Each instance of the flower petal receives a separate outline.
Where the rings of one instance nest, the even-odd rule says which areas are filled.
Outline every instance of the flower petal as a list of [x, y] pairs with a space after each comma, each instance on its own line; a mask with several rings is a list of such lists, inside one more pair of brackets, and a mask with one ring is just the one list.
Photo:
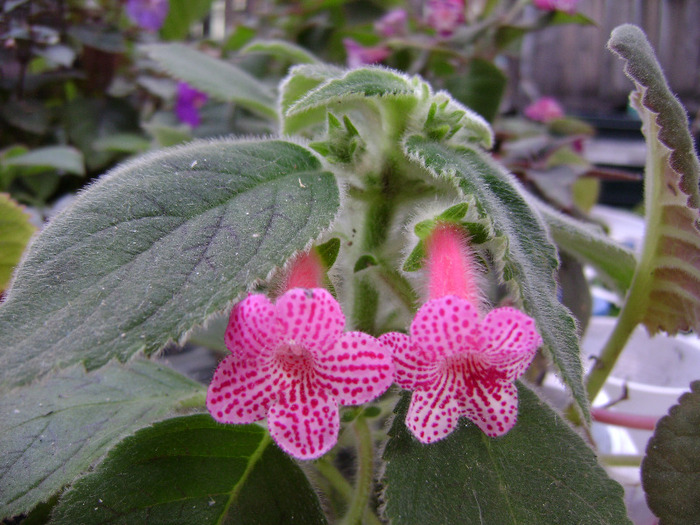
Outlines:
[[270, 407], [274, 402], [276, 387], [271, 369], [275, 366], [272, 362], [268, 363], [244, 358], [234, 355], [230, 355], [223, 359], [217, 368], [208, 389], [206, 403], [208, 410], [217, 421], [224, 423], [247, 424], [263, 419]]
[[488, 437], [497, 437], [505, 434], [516, 424], [518, 403], [517, 388], [511, 383], [506, 384], [495, 384], [486, 390], [482, 384], [476, 384], [472, 395], [464, 401], [464, 414], [478, 426]]
[[485, 339], [482, 350], [488, 357], [489, 364], [504, 374], [504, 380], [513, 381], [523, 374], [534, 357], [536, 351], [542, 340], [536, 329], [534, 320], [525, 314], [513, 308], [505, 307], [490, 311], [482, 323], [482, 334]]
[[299, 459], [307, 460], [318, 458], [327, 452], [336, 444], [339, 430], [339, 413], [336, 400], [326, 394], [316, 385], [307, 379], [297, 382], [279, 398], [278, 402], [272, 406], [268, 414], [268, 427], [271, 436], [280, 447], [288, 454]]
[[347, 332], [342, 335], [331, 350], [316, 361], [316, 369], [319, 380], [330, 394], [342, 404], [358, 405], [369, 401], [381, 395], [393, 383], [393, 365], [390, 351], [378, 339], [361, 332]]
[[422, 353], [416, 346], [411, 344], [410, 337], [405, 334], [394, 332], [381, 335], [379, 341], [392, 351], [395, 370], [394, 377], [395, 382], [402, 388], [407, 389], [413, 389], [425, 384], [435, 382], [437, 370], [435, 363], [424, 358]]
[[442, 375], [437, 382], [425, 389], [421, 388], [414, 391], [406, 419], [406, 424], [417, 439], [424, 443], [431, 443], [444, 438], [456, 428], [461, 410], [460, 406], [454, 395], [454, 385], [450, 383], [449, 375]]
[[330, 350], [342, 333], [345, 323], [345, 318], [338, 303], [327, 290], [320, 288], [309, 289], [293, 288], [281, 296], [276, 302], [277, 324], [285, 342], [293, 342], [307, 349], [316, 357]]
[[255, 294], [236, 304], [232, 310], [224, 338], [227, 348], [236, 355], [246, 356], [255, 359], [261, 356], [270, 356], [278, 344], [280, 338], [275, 323], [275, 308], [265, 295]]
[[477, 308], [465, 299], [449, 295], [426, 302], [417, 312], [410, 329], [411, 339], [415, 346], [419, 348], [422, 353], [422, 358], [432, 361], [466, 351], [477, 349], [479, 344], [479, 313]]

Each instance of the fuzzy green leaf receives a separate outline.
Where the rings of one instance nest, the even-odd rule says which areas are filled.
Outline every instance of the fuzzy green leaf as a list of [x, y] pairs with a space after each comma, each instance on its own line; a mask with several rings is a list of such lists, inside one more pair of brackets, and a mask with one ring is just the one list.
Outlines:
[[598, 226], [587, 224], [562, 214], [556, 210], [541, 202], [534, 202], [542, 215], [554, 240], [560, 248], [582, 263], [588, 264], [595, 268], [600, 278], [609, 286], [621, 293], [625, 293], [630, 286], [636, 265], [636, 258], [633, 252], [611, 240]]
[[6, 194], [0, 193], [0, 291], [4, 290], [9, 283], [14, 269], [20, 260], [21, 256], [35, 229], [29, 220], [29, 215], [23, 211], [22, 207], [14, 201]]
[[532, 392], [519, 384], [519, 412], [517, 425], [505, 436], [495, 439], [487, 437], [473, 424], [463, 419], [455, 432], [443, 440], [429, 445], [420, 444], [407, 430], [405, 422], [410, 396], [406, 394], [398, 405], [384, 456], [386, 463], [384, 482], [385, 513], [394, 525], [467, 525], [471, 524], [528, 525], [569, 525], [573, 523], [621, 525], [628, 523], [621, 487], [607, 476], [591, 450], [569, 426]]
[[72, 207], [47, 226], [33, 243], [0, 310], [0, 331], [3, 335], [3, 351], [0, 355], [0, 385], [24, 383], [52, 369], [84, 361], [89, 370], [102, 365], [114, 357], [124, 360], [141, 350], [151, 354], [171, 339], [176, 339], [228, 305], [257, 279], [262, 279], [330, 225], [340, 205], [335, 176], [322, 170], [318, 159], [304, 148], [284, 141], [219, 141], [194, 143], [151, 154], [120, 166], [80, 195]]
[[347, 71], [342, 77], [329, 80], [304, 96], [288, 108], [286, 114], [290, 116], [301, 113], [338, 102], [346, 102], [366, 98], [411, 96], [419, 93], [416, 83], [401, 75], [386, 69], [377, 68], [364, 68]]
[[642, 118], [644, 134], [647, 142], [647, 158], [645, 170], [645, 208], [647, 225], [642, 253], [633, 284], [634, 306], [641, 320], [652, 335], [662, 330], [670, 334], [690, 330], [700, 331], [700, 246], [700, 228], [698, 224], [700, 205], [700, 193], [698, 189], [700, 166], [688, 128], [688, 119], [683, 107], [670, 91], [653, 51], [643, 32], [635, 26], [625, 24], [615, 29], [608, 44], [610, 49], [626, 61], [625, 72], [634, 83], [636, 88], [629, 98]]
[[566, 308], [558, 301], [555, 275], [558, 265], [556, 249], [548, 237], [542, 220], [533, 209], [515, 179], [481, 152], [470, 148], [457, 149], [428, 140], [420, 136], [412, 136], [404, 143], [407, 156], [423, 166], [436, 177], [453, 179], [465, 196], [474, 196], [481, 215], [492, 222], [495, 236], [502, 239], [500, 253], [493, 253], [494, 261], [500, 266], [505, 280], [519, 297], [526, 312], [535, 318], [539, 331], [563, 380], [570, 388], [576, 402], [584, 413], [588, 414], [588, 402], [582, 380], [582, 367], [575, 321]]
[[298, 64], [317, 64], [321, 61], [309, 51], [295, 44], [282, 40], [269, 39], [267, 40], [256, 40], [247, 45], [240, 50], [240, 54], [251, 53], [263, 53], [272, 55], [279, 59]]
[[159, 364], [146, 361], [135, 361], [125, 366], [113, 362], [99, 370], [88, 373], [80, 366], [71, 367], [30, 386], [17, 391], [0, 399], [0, 506], [3, 519], [28, 511], [49, 498], [84, 472], [124, 436], [174, 411], [180, 402], [196, 395], [204, 396], [202, 386]]
[[322, 107], [291, 116], [287, 115], [288, 109], [295, 104], [313, 90], [323, 83], [342, 76], [344, 71], [337, 67], [324, 64], [309, 64], [292, 67], [280, 87], [280, 112], [282, 116], [282, 132], [289, 134], [294, 134], [309, 126], [322, 124], [326, 117], [326, 110]]
[[183, 44], [177, 43], [170, 44], [150, 44], [143, 48], [151, 58], [155, 60], [167, 73], [176, 78], [183, 81], [215, 98], [225, 102], [233, 102], [262, 115], [273, 119], [277, 117], [275, 106], [275, 97], [268, 87], [245, 71], [227, 62], [212, 57]]
[[100, 524], [116, 520], [121, 523], [256, 524], [296, 523], [313, 525], [327, 523], [319, 502], [304, 474], [295, 463], [271, 442], [264, 429], [256, 425], [220, 425], [206, 414], [167, 420], [140, 431], [115, 447], [95, 471], [82, 479], [60, 499], [52, 524]]
[[696, 381], [691, 384], [691, 392], [684, 394], [679, 400], [679, 404], [672, 407], [667, 415], [658, 422], [654, 434], [648, 443], [644, 460], [642, 464], [642, 481], [650, 509], [661, 519], [661, 525], [687, 525], [700, 522], [700, 381]]

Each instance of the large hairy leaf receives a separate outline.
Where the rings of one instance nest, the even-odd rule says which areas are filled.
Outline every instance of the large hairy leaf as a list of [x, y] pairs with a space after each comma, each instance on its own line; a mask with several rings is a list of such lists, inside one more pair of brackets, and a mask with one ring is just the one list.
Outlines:
[[443, 440], [429, 445], [422, 444], [413, 438], [404, 423], [410, 398], [407, 394], [399, 404], [384, 455], [386, 466], [384, 477], [385, 513], [394, 525], [467, 525], [471, 524], [526, 525], [568, 525], [573, 524], [620, 525], [628, 523], [621, 487], [607, 476], [591, 450], [570, 427], [533, 393], [519, 384], [519, 411], [517, 424], [507, 435], [496, 439], [487, 437], [473, 424], [463, 418], [457, 430]]
[[84, 472], [124, 436], [172, 412], [180, 402], [197, 394], [203, 395], [203, 387], [159, 364], [146, 361], [137, 361], [125, 366], [113, 362], [99, 370], [88, 373], [79, 365], [64, 370], [42, 381], [0, 398], [0, 518], [6, 518], [29, 511], [39, 503], [45, 501]]
[[672, 334], [691, 329], [700, 330], [700, 245], [700, 230], [698, 224], [700, 197], [698, 189], [700, 166], [688, 128], [688, 119], [682, 106], [670, 91], [651, 47], [640, 29], [630, 24], [615, 28], [608, 44], [611, 50], [626, 61], [625, 72], [634, 83], [636, 88], [629, 98], [641, 117], [648, 148], [645, 172], [645, 207], [647, 224], [642, 255], [633, 281], [634, 295], [629, 300], [652, 335], [661, 330]]
[[115, 521], [122, 523], [216, 524], [276, 524], [297, 523], [307, 525], [327, 523], [319, 502], [305, 476], [296, 464], [271, 442], [264, 429], [255, 425], [220, 425], [207, 415], [198, 415], [167, 420], [140, 431], [117, 446], [94, 472], [82, 479], [60, 499], [52, 524], [98, 524]]
[[416, 135], [408, 138], [404, 146], [406, 155], [418, 162], [437, 177], [454, 178], [456, 183], [465, 195], [474, 195], [481, 214], [493, 223], [495, 235], [504, 239], [502, 253], [494, 253], [495, 262], [501, 266], [505, 279], [519, 296], [526, 311], [535, 318], [538, 329], [564, 381], [571, 389], [575, 400], [582, 410], [587, 414], [588, 404], [582, 380], [582, 367], [579, 355], [579, 344], [574, 320], [566, 308], [558, 301], [555, 274], [558, 264], [556, 249], [548, 237], [541, 219], [529, 204], [515, 180], [481, 152], [470, 148], [456, 149]]
[[0, 293], [8, 285], [14, 268], [18, 263], [27, 244], [35, 229], [29, 220], [29, 215], [7, 194], [0, 193]]
[[679, 399], [679, 404], [672, 407], [667, 415], [658, 422], [654, 434], [648, 443], [645, 458], [642, 464], [642, 482], [650, 508], [661, 520], [661, 525], [681, 525], [700, 523], [700, 381], [696, 381], [691, 384], [691, 392], [685, 394]]
[[151, 353], [225, 308], [254, 281], [265, 277], [329, 226], [339, 207], [338, 188], [333, 174], [322, 172], [320, 162], [306, 149], [286, 141], [219, 141], [196, 143], [151, 154], [117, 168], [80, 195], [73, 206], [49, 224], [32, 243], [0, 310], [0, 331], [3, 335], [0, 357], [0, 383], [6, 386], [25, 382], [54, 368], [84, 361], [88, 369], [99, 367], [114, 357], [124, 360], [140, 350]]
[[145, 51], [170, 75], [189, 84], [215, 98], [225, 102], [233, 102], [269, 118], [276, 118], [275, 98], [268, 87], [245, 71], [227, 62], [215, 58], [179, 43], [169, 44], [151, 44], [144, 47]]

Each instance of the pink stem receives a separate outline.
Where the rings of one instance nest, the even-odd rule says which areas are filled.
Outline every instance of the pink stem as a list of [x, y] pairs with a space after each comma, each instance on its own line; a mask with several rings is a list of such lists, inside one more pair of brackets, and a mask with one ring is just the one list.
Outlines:
[[649, 416], [645, 416], [614, 411], [602, 408], [591, 408], [591, 415], [594, 421], [635, 429], [648, 430], [653, 431], [658, 421], [658, 417]]

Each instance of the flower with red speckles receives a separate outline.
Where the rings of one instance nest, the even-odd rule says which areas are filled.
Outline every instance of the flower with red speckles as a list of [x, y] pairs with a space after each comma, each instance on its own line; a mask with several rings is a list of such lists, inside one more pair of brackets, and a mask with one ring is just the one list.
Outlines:
[[176, 114], [179, 120], [193, 127], [197, 127], [201, 122], [199, 111], [206, 102], [208, 98], [206, 94], [197, 90], [184, 82], [178, 82], [175, 108]]
[[566, 12], [571, 14], [575, 13], [577, 5], [579, 0], [533, 0], [533, 4], [538, 8], [544, 10], [552, 11], [557, 10]]
[[504, 435], [515, 425], [517, 417], [517, 391], [513, 382], [524, 373], [532, 360], [541, 341], [533, 320], [522, 312], [508, 307], [491, 310], [482, 320], [476, 307], [466, 299], [451, 295], [426, 302], [418, 311], [410, 327], [410, 335], [395, 333], [384, 334], [379, 340], [394, 350], [395, 380], [398, 385], [413, 392], [406, 420], [407, 426], [420, 442], [429, 443], [442, 439], [455, 430], [460, 416], [466, 416], [490, 437]]
[[145, 29], [152, 31], [157, 31], [162, 27], [169, 9], [169, 0], [128, 0], [126, 6], [126, 12], [129, 18], [136, 24]]
[[465, 6], [464, 0], [429, 0], [425, 5], [425, 20], [428, 26], [436, 30], [439, 36], [445, 38], [451, 36], [460, 24], [465, 22], [464, 10]]
[[546, 123], [559, 118], [562, 118], [565, 114], [563, 109], [557, 100], [551, 97], [541, 97], [524, 109], [524, 113], [527, 117], [534, 121]]
[[207, 409], [218, 422], [240, 424], [251, 423], [267, 417], [270, 435], [285, 452], [299, 459], [315, 459], [328, 451], [336, 444], [339, 428], [339, 404], [363, 404], [382, 394], [393, 382], [393, 366], [390, 352], [377, 339], [360, 332], [343, 332], [345, 318], [337, 301], [323, 288], [294, 288], [281, 295], [274, 304], [261, 294], [251, 295], [233, 307], [224, 340], [231, 353], [218, 366], [207, 393]]
[[384, 46], [375, 46], [371, 47], [363, 46], [351, 38], [344, 38], [343, 42], [347, 55], [347, 64], [349, 68], [356, 68], [368, 64], [372, 64], [380, 62], [387, 58], [391, 53], [390, 49]]
[[389, 11], [375, 22], [374, 26], [377, 33], [383, 37], [387, 38], [406, 35], [408, 28], [408, 14], [405, 9], [397, 8]]

